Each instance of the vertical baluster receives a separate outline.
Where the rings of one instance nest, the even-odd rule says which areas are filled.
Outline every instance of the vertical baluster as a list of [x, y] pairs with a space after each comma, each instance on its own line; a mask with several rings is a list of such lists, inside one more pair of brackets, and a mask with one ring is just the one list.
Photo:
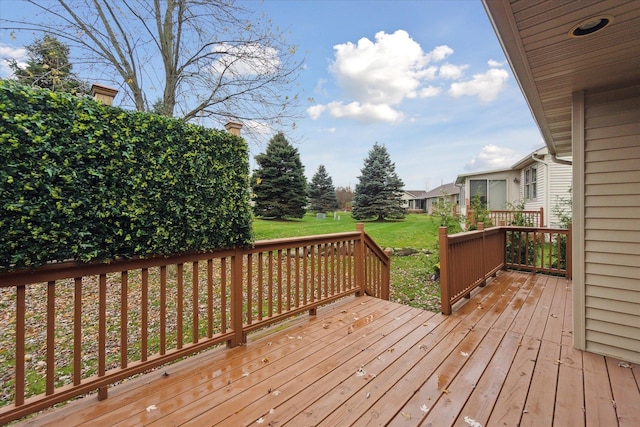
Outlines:
[[120, 367], [124, 369], [128, 364], [128, 271], [121, 271], [121, 290], [120, 319]]
[[258, 264], [257, 269], [258, 267], [257, 287], [258, 297], [257, 320], [261, 322], [263, 315], [263, 299], [264, 294], [263, 283], [263, 252], [258, 252]]
[[301, 302], [300, 295], [301, 290], [300, 281], [300, 264], [301, 254], [302, 248], [296, 248], [295, 251], [295, 295], [296, 293], [295, 306], [296, 308], [300, 306], [300, 300]]
[[302, 252], [301, 257], [302, 255], [302, 296], [303, 294], [302, 300], [302, 304], [306, 306], [308, 299], [308, 276], [307, 278], [308, 270], [308, 260], [307, 256], [308, 252], [308, 248], [309, 247], [305, 246], [301, 248]]
[[336, 290], [335, 268], [335, 260], [336, 248], [335, 243], [332, 242], [330, 245], [330, 250], [329, 257], [331, 264], [331, 294], [334, 295], [337, 293]]
[[148, 356], [148, 286], [148, 268], [142, 268], [141, 275], [142, 280], [141, 289], [141, 351], [141, 361], [146, 361]]
[[166, 353], [166, 319], [167, 317], [166, 308], [167, 288], [166, 290], [167, 280], [167, 269], [165, 264], [160, 267], [160, 333], [160, 354], [163, 355]]
[[73, 362], [73, 384], [78, 386], [81, 382], [82, 372], [81, 373], [82, 365], [81, 361], [82, 351], [82, 278], [75, 278], [74, 295], [74, 339]]
[[283, 268], [282, 263], [282, 250], [278, 250], [277, 255], [277, 259], [278, 263], [277, 268], [277, 312], [278, 314], [282, 313], [283, 304], [282, 297], [283, 292], [282, 285], [283, 280], [282, 271]]
[[220, 283], [221, 291], [221, 308], [220, 306], [221, 314], [221, 331], [223, 334], [227, 332], [228, 321], [227, 316], [227, 258], [223, 257], [221, 260], [221, 285]]
[[315, 248], [316, 247], [312, 246], [309, 248], [310, 252], [310, 277], [311, 279], [309, 285], [310, 299], [311, 303], [315, 301]]
[[208, 259], [207, 262], [207, 313], [208, 317], [207, 336], [210, 339], [213, 335], [213, 298], [214, 300], [213, 291], [213, 259]]
[[183, 264], [179, 263], [177, 266], [177, 332], [177, 348], [180, 349], [183, 347], [183, 322], [184, 299], [183, 291], [184, 293], [183, 274]]
[[[107, 285], [106, 274], [99, 274], [99, 282], [98, 321], [98, 376], [103, 377], [106, 372], [106, 311], [107, 289]], [[103, 386], [98, 389], [98, 400], [105, 400], [107, 397], [107, 386]]]
[[192, 264], [192, 330], [192, 342], [196, 344], [199, 340], [199, 280], [198, 261], [194, 261]]
[[291, 310], [292, 295], [291, 288], [292, 281], [291, 280], [291, 249], [287, 247], [286, 256], [287, 256], [286, 263], [286, 284], [287, 282], [286, 289], [286, 298], [287, 302], [286, 303], [287, 311]]
[[253, 306], [253, 254], [249, 253], [247, 256], [247, 310], [246, 314], [247, 316], [247, 324], [251, 325], [253, 321], [253, 312], [252, 314]]
[[15, 370], [15, 405], [19, 406], [24, 404], [25, 385], [25, 330], [26, 306], [26, 285], [20, 285], [16, 287], [16, 335]]
[[318, 246], [318, 252], [317, 263], [318, 261], [317, 270], [317, 299], [321, 301], [323, 297], [322, 294], [322, 285], [323, 281], [322, 274], [322, 263], [324, 255], [324, 245], [320, 244]]
[[268, 284], [267, 282], [268, 289], [268, 302], [267, 300], [268, 308], [268, 317], [271, 317], [273, 314], [273, 255], [273, 251], [268, 251]]
[[49, 281], [47, 285], [47, 334], [46, 357], [46, 395], [50, 395], [53, 394], [55, 385], [55, 343], [56, 323], [55, 300], [55, 281]]

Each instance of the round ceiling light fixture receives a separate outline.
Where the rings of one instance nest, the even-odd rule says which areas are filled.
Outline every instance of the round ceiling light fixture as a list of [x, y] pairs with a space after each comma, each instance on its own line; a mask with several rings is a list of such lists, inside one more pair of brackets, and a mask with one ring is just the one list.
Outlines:
[[572, 27], [569, 33], [570, 37], [581, 37], [589, 35], [599, 31], [610, 25], [613, 21], [613, 16], [607, 15], [602, 15], [589, 18]]

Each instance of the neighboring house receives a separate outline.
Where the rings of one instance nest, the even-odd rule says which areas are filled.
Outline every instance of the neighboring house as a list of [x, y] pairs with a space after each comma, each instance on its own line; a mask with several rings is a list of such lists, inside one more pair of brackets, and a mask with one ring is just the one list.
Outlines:
[[479, 195], [482, 202], [486, 205], [489, 210], [503, 210], [507, 209], [507, 203], [516, 203], [519, 197], [519, 172], [510, 168], [497, 170], [478, 172], [458, 175], [455, 184], [460, 187], [460, 200], [463, 201], [461, 208], [461, 214], [466, 215], [471, 202], [475, 195]]
[[482, 0], [551, 156], [573, 157], [573, 264], [572, 296], [573, 300], [573, 345], [579, 349], [640, 363], [640, 41], [640, 8], [637, 1], [591, 1], [539, 0], [515, 1]]
[[426, 191], [418, 190], [405, 190], [402, 195], [403, 205], [406, 208], [410, 210], [418, 210], [425, 211], [425, 199]]
[[512, 169], [519, 171], [519, 181], [520, 191], [518, 200], [524, 204], [524, 210], [537, 210], [542, 207], [544, 212], [543, 225], [550, 227], [557, 227], [561, 225], [558, 216], [559, 209], [570, 216], [571, 212], [571, 206], [572, 168], [570, 160], [554, 160], [545, 146], [535, 151], [512, 166]]
[[453, 183], [447, 183], [439, 186], [425, 193], [425, 200], [426, 210], [428, 214], [432, 214], [434, 205], [446, 197], [448, 202], [454, 205], [455, 213], [459, 213], [460, 192], [460, 188]]

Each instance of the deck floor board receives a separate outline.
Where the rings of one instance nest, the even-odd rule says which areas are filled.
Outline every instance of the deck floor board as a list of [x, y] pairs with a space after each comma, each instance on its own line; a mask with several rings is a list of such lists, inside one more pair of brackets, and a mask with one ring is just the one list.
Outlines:
[[581, 351], [572, 348], [571, 282], [563, 278], [504, 271], [469, 299], [457, 303], [453, 315], [445, 316], [370, 297], [350, 297], [318, 309], [316, 316], [303, 315], [277, 327], [250, 335], [248, 344], [234, 349], [216, 348], [109, 388], [109, 398], [100, 402], [92, 395], [22, 421], [18, 425], [112, 426], [169, 425], [268, 426], [417, 426], [421, 425], [466, 426], [476, 423], [485, 426], [519, 425], [546, 426], [640, 426], [640, 366]]

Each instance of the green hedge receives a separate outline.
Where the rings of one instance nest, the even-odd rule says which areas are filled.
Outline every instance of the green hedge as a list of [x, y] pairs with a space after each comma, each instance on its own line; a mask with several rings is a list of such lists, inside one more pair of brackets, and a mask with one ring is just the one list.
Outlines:
[[0, 81], [0, 271], [36, 266], [55, 261], [71, 260], [86, 261], [170, 254], [250, 245], [252, 238], [248, 188], [248, 148], [243, 140], [227, 133], [200, 127], [157, 115], [125, 111], [103, 105], [91, 99], [21, 86], [9, 81]]

